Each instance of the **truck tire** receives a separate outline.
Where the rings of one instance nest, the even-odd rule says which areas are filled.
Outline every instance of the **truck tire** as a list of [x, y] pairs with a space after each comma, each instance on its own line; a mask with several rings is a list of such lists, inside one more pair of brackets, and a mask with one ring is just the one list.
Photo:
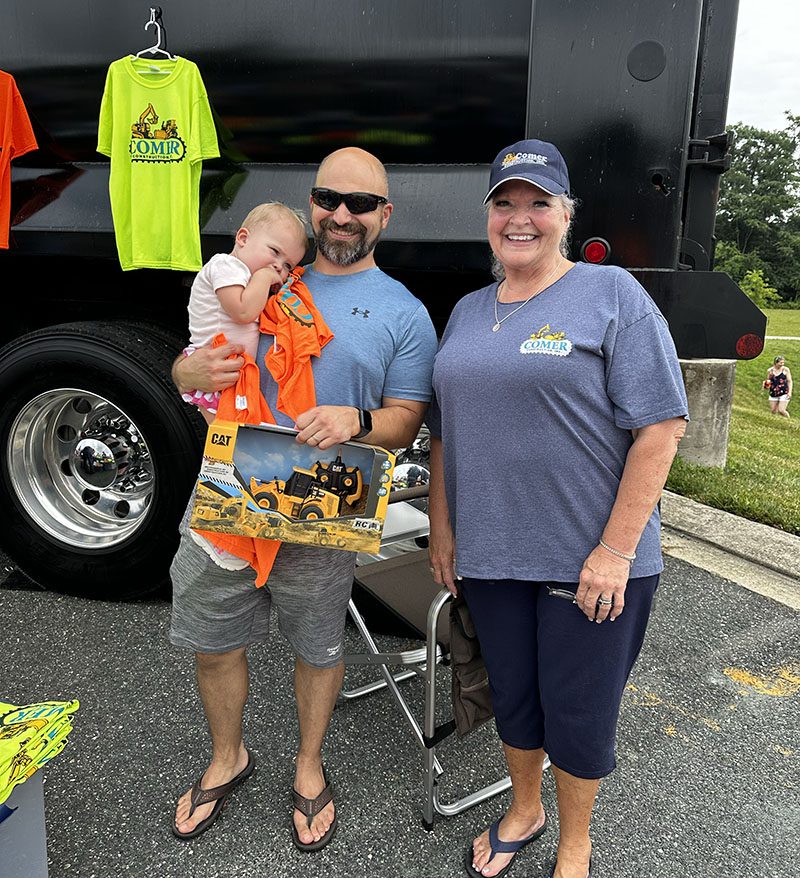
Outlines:
[[205, 426], [201, 418], [182, 402], [170, 379], [170, 367], [182, 343], [162, 328], [130, 323], [74, 323], [54, 326], [22, 336], [0, 350], [0, 392], [5, 403], [0, 411], [0, 506], [4, 513], [0, 546], [28, 577], [45, 588], [86, 597], [125, 599], [151, 593], [168, 583], [168, 567], [178, 542], [177, 526], [197, 475]]

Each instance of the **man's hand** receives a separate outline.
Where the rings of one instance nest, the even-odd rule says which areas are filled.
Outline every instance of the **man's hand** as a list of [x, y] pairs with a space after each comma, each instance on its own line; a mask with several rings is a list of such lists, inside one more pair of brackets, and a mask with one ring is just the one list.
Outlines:
[[[181, 356], [174, 364], [172, 370], [172, 378], [179, 391], [183, 393], [193, 390], [199, 390], [204, 392], [221, 391], [235, 384], [238, 378], [240, 369], [244, 364], [244, 359], [240, 355], [245, 350], [241, 344], [228, 343], [216, 348], [200, 347], [189, 356]], [[231, 360], [227, 358], [236, 354]]]
[[351, 439], [360, 429], [360, 424], [357, 410], [350, 406], [336, 406], [325, 405], [312, 408], [297, 417], [296, 426], [299, 432], [296, 438], [297, 442], [315, 446], [321, 450], [325, 450], [331, 447]]

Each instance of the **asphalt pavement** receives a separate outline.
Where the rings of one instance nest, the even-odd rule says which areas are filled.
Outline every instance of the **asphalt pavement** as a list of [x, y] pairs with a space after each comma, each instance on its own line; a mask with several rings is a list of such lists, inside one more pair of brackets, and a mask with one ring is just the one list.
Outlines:
[[[257, 756], [257, 773], [235, 793], [221, 819], [207, 834], [189, 844], [176, 841], [169, 830], [175, 802], [208, 762], [208, 743], [189, 656], [167, 644], [169, 605], [164, 599], [120, 604], [42, 593], [9, 564], [0, 566], [2, 604], [0, 698], [12, 702], [78, 698], [81, 702], [69, 748], [43, 769], [50, 878], [104, 878], [153, 875], [165, 878], [254, 878], [262, 876], [460, 876], [465, 845], [508, 806], [508, 792], [455, 817], [438, 818], [431, 833], [421, 825], [422, 759], [395, 706], [383, 692], [336, 709], [324, 758], [335, 785], [340, 824], [335, 842], [319, 854], [300, 854], [291, 846], [289, 793], [297, 731], [290, 686], [292, 661], [281, 635], [251, 652], [252, 688], [245, 724], [246, 740]], [[602, 783], [593, 823], [595, 878], [783, 878], [800, 874], [797, 841], [800, 836], [800, 629], [797, 610], [681, 561], [668, 557], [647, 639], [623, 702], [619, 726], [617, 770]], [[439, 749], [446, 779], [441, 796], [450, 800], [503, 775], [501, 753], [492, 725], [462, 740], [449, 740]], [[542, 839], [518, 856], [512, 876], [545, 877], [556, 848], [556, 820]], [[419, 715], [423, 704], [419, 682], [402, 683]], [[544, 792], [545, 808], [556, 817], [554, 786], [548, 772]], [[362, 683], [373, 675], [367, 668], [348, 669], [348, 683]], [[352, 651], [361, 651], [355, 629], [347, 628]]]

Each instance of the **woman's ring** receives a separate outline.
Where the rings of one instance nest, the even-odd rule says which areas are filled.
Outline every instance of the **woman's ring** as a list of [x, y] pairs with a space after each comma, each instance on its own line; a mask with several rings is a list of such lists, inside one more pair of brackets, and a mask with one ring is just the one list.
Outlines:
[[599, 605], [608, 606], [612, 605], [613, 601], [611, 598], [607, 598], [599, 597], [597, 602]]

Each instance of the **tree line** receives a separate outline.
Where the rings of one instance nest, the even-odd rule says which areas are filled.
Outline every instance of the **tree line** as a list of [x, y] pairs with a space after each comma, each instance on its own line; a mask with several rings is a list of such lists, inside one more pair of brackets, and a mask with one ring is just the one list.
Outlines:
[[800, 307], [800, 116], [787, 112], [787, 126], [779, 130], [760, 129], [740, 123], [731, 126], [735, 135], [730, 169], [722, 176], [715, 231], [716, 243], [714, 268], [728, 273], [760, 307]]

